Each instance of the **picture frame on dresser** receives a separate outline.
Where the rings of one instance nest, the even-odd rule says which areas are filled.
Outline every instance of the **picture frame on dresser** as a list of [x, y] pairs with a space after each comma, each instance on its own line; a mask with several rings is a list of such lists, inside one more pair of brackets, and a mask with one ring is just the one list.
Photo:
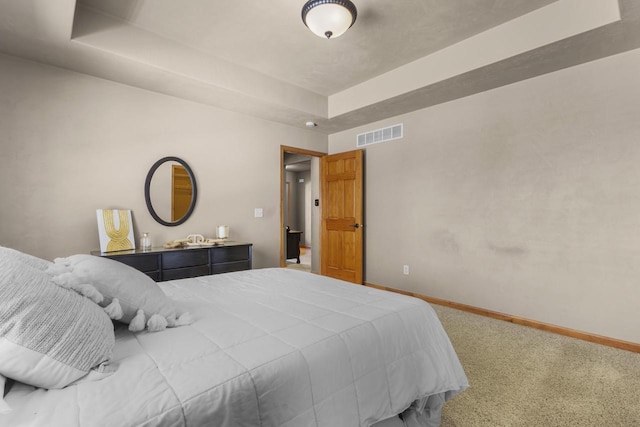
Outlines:
[[252, 269], [252, 243], [227, 241], [222, 245], [166, 249], [162, 248], [153, 248], [149, 250], [130, 250], [114, 252], [91, 251], [92, 255], [106, 257], [128, 265], [144, 273], [157, 282], [231, 272]]

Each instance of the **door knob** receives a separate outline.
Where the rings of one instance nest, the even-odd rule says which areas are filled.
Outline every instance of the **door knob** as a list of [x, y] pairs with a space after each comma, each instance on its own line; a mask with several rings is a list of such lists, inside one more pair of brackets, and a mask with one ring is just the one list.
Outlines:
[[362, 227], [364, 227], [364, 225], [356, 223], [356, 224], [351, 225], [356, 228], [356, 229]]

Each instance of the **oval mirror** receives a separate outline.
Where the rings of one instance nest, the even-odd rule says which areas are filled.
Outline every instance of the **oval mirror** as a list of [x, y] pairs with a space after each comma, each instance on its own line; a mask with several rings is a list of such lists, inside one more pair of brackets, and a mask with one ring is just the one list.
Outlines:
[[145, 199], [149, 212], [157, 222], [166, 226], [176, 226], [185, 222], [193, 212], [197, 196], [197, 189], [195, 177], [191, 169], [185, 161], [176, 157], [166, 157], [157, 161], [148, 172], [145, 183]]

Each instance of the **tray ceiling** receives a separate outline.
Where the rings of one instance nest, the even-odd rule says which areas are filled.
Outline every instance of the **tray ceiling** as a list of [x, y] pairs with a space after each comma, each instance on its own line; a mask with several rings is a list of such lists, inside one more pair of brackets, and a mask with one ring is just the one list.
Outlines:
[[185, 3], [172, 0], [57, 0], [0, 0], [0, 51], [111, 80], [299, 127], [310, 119], [320, 125], [310, 131], [332, 133], [610, 55], [640, 47], [639, 8], [634, 0], [402, 0], [353, 0], [358, 8], [357, 23], [342, 36], [328, 41], [314, 35], [301, 22], [300, 11], [304, 1], [280, 0], [258, 1], [191, 0]]

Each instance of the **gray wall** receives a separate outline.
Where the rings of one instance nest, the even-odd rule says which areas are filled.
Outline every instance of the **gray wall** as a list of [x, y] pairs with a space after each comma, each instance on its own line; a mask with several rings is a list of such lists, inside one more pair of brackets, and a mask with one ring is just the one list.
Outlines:
[[[285, 209], [284, 218], [285, 226], [288, 225], [292, 229], [298, 229], [298, 209], [297, 176], [297, 172], [287, 171], [285, 173], [285, 182], [289, 184], [288, 195], [289, 199], [287, 202], [287, 189], [285, 184], [285, 191], [284, 195], [285, 199]], [[288, 212], [289, 220], [287, 225], [287, 210]], [[290, 202], [290, 206], [286, 205]]]
[[[358, 133], [404, 122], [405, 139], [368, 146], [365, 153], [366, 281], [623, 340], [640, 342], [640, 284], [640, 87], [640, 49], [340, 133], [329, 136], [329, 153], [353, 150]], [[403, 264], [410, 265], [410, 276], [403, 275]]]
[[[293, 230], [303, 231], [301, 238], [301, 244], [308, 246], [311, 244], [311, 223], [310, 219], [311, 209], [311, 205], [305, 206], [311, 201], [306, 199], [312, 195], [312, 188], [311, 171], [296, 172], [286, 171], [285, 180], [290, 183], [290, 199], [291, 207], [289, 213], [290, 218], [289, 225]], [[304, 182], [298, 182], [302, 178]], [[285, 215], [285, 223], [286, 221], [286, 213]], [[307, 196], [307, 190], [309, 193]]]
[[[142, 231], [149, 231], [155, 245], [196, 232], [213, 238], [216, 224], [230, 225], [230, 239], [254, 243], [254, 267], [279, 266], [280, 198], [280, 144], [326, 152], [327, 137], [316, 132], [290, 127], [211, 107], [0, 54], [0, 161], [2, 165], [0, 169], [0, 245], [12, 247], [47, 259], [99, 249], [99, 243], [95, 210], [101, 208], [132, 209], [137, 242]], [[192, 218], [179, 227], [164, 227], [156, 223], [148, 213], [144, 200], [144, 183], [147, 172], [157, 159], [170, 155], [181, 157], [191, 166], [197, 178], [199, 198]], [[264, 209], [264, 218], [253, 218], [256, 206]]]
[[[307, 200], [311, 195], [311, 174], [310, 171], [298, 172], [296, 175], [297, 208], [297, 229], [304, 232], [301, 238], [301, 245], [310, 246], [311, 241], [311, 237], [310, 233], [311, 229], [311, 223], [310, 219], [311, 205], [307, 206], [311, 200]], [[299, 182], [300, 178], [304, 180], [304, 182]]]

